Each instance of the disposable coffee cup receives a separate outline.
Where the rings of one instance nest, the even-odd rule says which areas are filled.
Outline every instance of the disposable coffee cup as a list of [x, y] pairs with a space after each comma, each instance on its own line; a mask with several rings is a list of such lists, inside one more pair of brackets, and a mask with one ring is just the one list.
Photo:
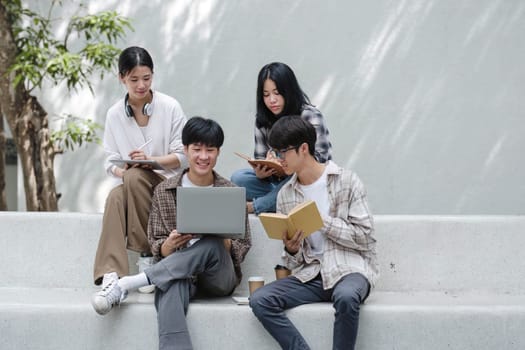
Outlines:
[[274, 269], [275, 269], [275, 275], [277, 280], [288, 277], [290, 275], [291, 271], [284, 266], [282, 265], [276, 265]]
[[248, 279], [249, 289], [250, 295], [257, 289], [263, 286], [264, 284], [264, 278], [260, 276], [253, 276]]

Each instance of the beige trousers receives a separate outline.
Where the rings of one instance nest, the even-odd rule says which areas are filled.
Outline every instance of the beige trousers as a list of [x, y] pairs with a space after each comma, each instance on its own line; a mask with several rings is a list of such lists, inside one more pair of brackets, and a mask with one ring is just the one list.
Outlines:
[[104, 274], [110, 272], [117, 272], [119, 277], [129, 275], [129, 269], [127, 249], [139, 252], [150, 252], [147, 234], [147, 227], [154, 188], [165, 179], [153, 171], [139, 168], [131, 168], [126, 171], [123, 180], [123, 184], [116, 187], [110, 192], [106, 200], [101, 233], [94, 263], [94, 280], [97, 285], [101, 283]]

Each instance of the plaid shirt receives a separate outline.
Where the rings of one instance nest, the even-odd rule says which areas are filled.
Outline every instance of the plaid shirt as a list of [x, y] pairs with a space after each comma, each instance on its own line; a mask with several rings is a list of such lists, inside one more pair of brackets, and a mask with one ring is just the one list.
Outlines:
[[[351, 171], [341, 168], [332, 162], [327, 162], [327, 182], [330, 205], [330, 217], [323, 217], [324, 227], [320, 230], [324, 238], [324, 251], [320, 260], [315, 257], [307, 240], [303, 240], [300, 250], [293, 256], [285, 252], [285, 259], [287, 267], [293, 270], [293, 275], [304, 283], [314, 278], [321, 272], [324, 289], [333, 288], [338, 281], [347, 274], [358, 272], [365, 276], [373, 288], [379, 275], [379, 268], [376, 255], [376, 241], [374, 234], [373, 218], [368, 208], [364, 186], [356, 174]], [[298, 186], [297, 176], [295, 173], [287, 184], [282, 187], [278, 194], [277, 203], [277, 211], [286, 214], [290, 212], [294, 207], [304, 201], [304, 196]]]
[[[315, 148], [315, 157], [319, 162], [324, 163], [332, 158], [331, 153], [332, 146], [328, 139], [329, 131], [325, 123], [325, 120], [319, 110], [310, 105], [306, 105], [301, 114], [302, 118], [312, 124], [315, 128], [317, 138]], [[270, 150], [270, 146], [268, 144], [268, 136], [270, 129], [268, 128], [260, 128], [255, 127], [255, 140], [254, 159], [265, 159], [268, 151]]]
[[[176, 207], [176, 188], [182, 184], [182, 175], [188, 171], [188, 168], [175, 176], [162, 182], [156, 186], [152, 200], [151, 208], [148, 225], [148, 237], [155, 262], [162, 259], [160, 251], [162, 245], [173, 229], [177, 228]], [[251, 246], [251, 237], [248, 217], [246, 212], [246, 234], [244, 239], [232, 239], [231, 254], [233, 263], [238, 280], [240, 282], [242, 275], [240, 266]], [[234, 187], [235, 185], [218, 174], [214, 170], [214, 187]]]

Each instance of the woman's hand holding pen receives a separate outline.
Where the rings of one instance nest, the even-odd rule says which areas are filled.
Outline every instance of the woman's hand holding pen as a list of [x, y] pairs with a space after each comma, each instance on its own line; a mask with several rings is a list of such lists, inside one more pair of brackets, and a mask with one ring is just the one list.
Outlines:
[[[145, 147], [153, 140], [151, 139], [150, 139], [136, 149], [130, 152], [129, 156], [131, 160], [147, 160], [148, 158], [143, 149]], [[147, 168], [151, 168], [151, 166], [149, 165], [143, 165], [140, 167]], [[134, 165], [134, 167], [141, 166], [137, 164], [138, 165]]]
[[[143, 148], [149, 144], [150, 142], [151, 144], [152, 139], [150, 139], [136, 149], [130, 152], [128, 155], [131, 160], [147, 160], [148, 158], [146, 154], [144, 153]], [[112, 171], [115, 175], [121, 178], [123, 177], [126, 170], [130, 168], [130, 164], [126, 164], [125, 163], [124, 168], [122, 168], [115, 166]], [[132, 167], [136, 167], [140, 166], [143, 168], [147, 169], [151, 169], [151, 166], [146, 164], [142, 165], [142, 166], [138, 164], [132, 166]]]
[[[141, 150], [133, 150], [133, 151], [129, 153], [129, 158], [132, 160], [147, 160], [147, 157], [145, 153]], [[131, 165], [127, 164], [125, 169], [139, 167], [147, 169], [151, 168], [151, 166], [147, 164], [135, 164]]]
[[130, 159], [135, 160], [147, 160], [147, 157], [143, 150], [150, 142], [151, 144], [152, 139], [148, 139], [147, 141], [136, 149], [130, 152], [129, 155]]
[[136, 149], [138, 150], [134, 150], [128, 154], [131, 160], [146, 160], [148, 159], [146, 155], [143, 150], [142, 150]]

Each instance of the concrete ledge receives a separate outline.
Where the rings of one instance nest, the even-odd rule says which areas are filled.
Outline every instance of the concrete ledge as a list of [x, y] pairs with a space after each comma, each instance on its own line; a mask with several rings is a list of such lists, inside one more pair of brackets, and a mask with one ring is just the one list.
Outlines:
[[[397, 293], [379, 292], [374, 294], [362, 308], [360, 329], [358, 339], [358, 348], [375, 349], [524, 349], [525, 339], [521, 325], [525, 322], [525, 297], [488, 295], [450, 295], [442, 293]], [[91, 291], [67, 289], [15, 289], [1, 288], [0, 293], [0, 332], [4, 340], [2, 349], [47, 349], [105, 349], [112, 348], [155, 349], [158, 345], [156, 315], [153, 304], [153, 296], [134, 293], [117, 309], [105, 316], [96, 315], [87, 301]], [[190, 331], [193, 335], [195, 349], [277, 349], [277, 345], [266, 333], [247, 306], [236, 305], [228, 298], [197, 300], [191, 303], [187, 318]], [[288, 311], [289, 316], [306, 337], [313, 349], [331, 349], [333, 310], [330, 303], [319, 303], [299, 307]]]
[[[525, 245], [525, 216], [376, 216], [376, 224], [381, 275], [378, 286], [362, 309], [357, 348], [376, 349], [524, 349], [525, 341], [522, 326], [525, 322], [525, 280], [518, 277], [525, 275], [525, 262], [522, 258], [521, 247]], [[5, 266], [0, 283], [0, 331], [3, 349], [99, 349], [114, 348], [151, 349], [157, 347], [157, 324], [152, 295], [133, 293], [120, 308], [103, 317], [93, 311], [89, 302], [91, 294], [98, 289], [92, 285], [92, 265], [101, 224], [101, 214], [2, 212], [0, 216], [0, 238], [10, 245], [0, 257], [0, 266]], [[235, 305], [230, 298], [193, 300], [188, 311], [188, 323], [196, 349], [277, 349], [277, 345], [255, 318], [248, 306]], [[330, 349], [334, 309], [329, 303], [319, 303], [291, 309], [288, 313], [314, 349]], [[267, 239], [257, 218], [251, 215], [253, 246], [243, 266], [244, 276], [263, 275], [268, 283], [274, 279], [273, 266], [280, 261], [281, 241]], [[242, 282], [235, 295], [247, 296], [246, 283]], [[130, 254], [132, 264], [137, 254]]]
[[[525, 261], [522, 257], [522, 248], [525, 244], [525, 216], [375, 216], [381, 276], [376, 291], [449, 291], [454, 292], [482, 290], [498, 293], [521, 294], [525, 289], [525, 280], [515, 276], [525, 275]], [[8, 248], [0, 257], [0, 266], [17, 266], [17, 269], [6, 269], [0, 283], [0, 287], [88, 288], [92, 286], [92, 266], [100, 232], [102, 214], [0, 212], [0, 238], [5, 242], [10, 242]], [[244, 276], [261, 275], [269, 281], [274, 279], [273, 266], [280, 261], [282, 246], [281, 241], [268, 239], [257, 217], [250, 215], [253, 245], [242, 267]], [[135, 269], [136, 254], [130, 253], [130, 266]], [[246, 292], [247, 284], [244, 280], [239, 289]]]
[[4, 278], [0, 279], [0, 287], [32, 287], [63, 288], [68, 287], [75, 288], [88, 287], [92, 285], [93, 264], [101, 226], [102, 214], [91, 214], [48, 212], [0, 212], [0, 238], [5, 242], [9, 242], [8, 250], [6, 246], [5, 254], [0, 254], [0, 266], [16, 266], [16, 269], [5, 269]]
[[378, 245], [378, 257], [380, 262], [381, 274], [377, 289], [389, 291], [443, 291], [456, 292], [482, 291], [506, 294], [523, 294], [525, 290], [525, 279], [515, 277], [525, 275], [525, 261], [521, 248], [525, 246], [525, 216], [378, 216], [376, 222]]

